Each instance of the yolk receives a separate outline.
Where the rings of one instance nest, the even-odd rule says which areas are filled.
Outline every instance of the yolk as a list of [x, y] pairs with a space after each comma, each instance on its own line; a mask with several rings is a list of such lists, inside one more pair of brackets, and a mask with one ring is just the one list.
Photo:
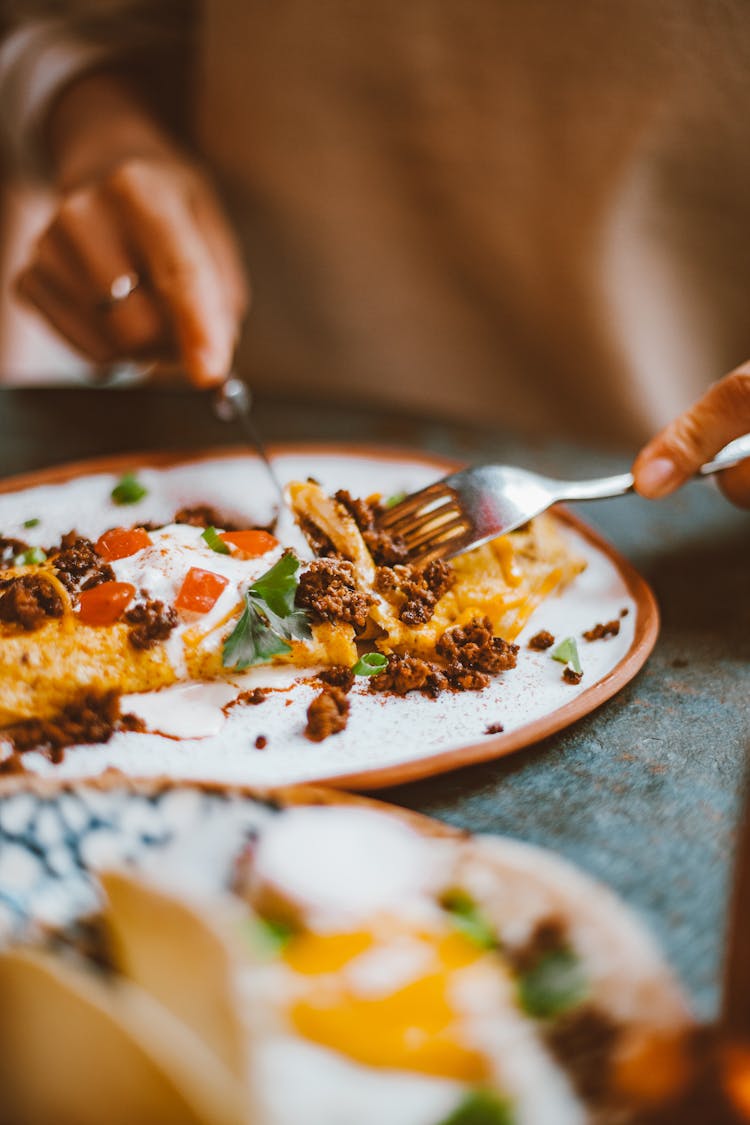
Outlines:
[[359, 954], [376, 947], [387, 951], [389, 938], [377, 940], [372, 933], [358, 933], [331, 935], [303, 934], [294, 939], [283, 955], [288, 965], [298, 973], [318, 977], [306, 986], [290, 1011], [292, 1022], [301, 1035], [369, 1066], [404, 1069], [467, 1081], [481, 1081], [489, 1076], [485, 1057], [460, 1042], [460, 1018], [452, 1005], [450, 993], [456, 974], [486, 955], [461, 933], [408, 935], [425, 944], [427, 966], [417, 978], [387, 993], [374, 996], [359, 994], [344, 975], [330, 976], [353, 962]]
[[285, 961], [295, 972], [306, 975], [321, 975], [340, 971], [357, 956], [364, 952], [374, 944], [374, 936], [368, 932], [353, 932], [347, 933], [322, 935], [311, 933], [302, 934], [292, 939], [284, 954]]

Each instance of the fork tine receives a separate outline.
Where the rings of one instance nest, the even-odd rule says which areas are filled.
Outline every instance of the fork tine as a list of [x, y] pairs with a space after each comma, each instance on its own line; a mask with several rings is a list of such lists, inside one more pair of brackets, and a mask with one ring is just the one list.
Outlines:
[[461, 510], [454, 504], [444, 504], [438, 507], [431, 507], [426, 510], [418, 511], [412, 518], [397, 525], [398, 533], [405, 537], [421, 532], [428, 527], [435, 526], [454, 518], [463, 516]]
[[455, 548], [454, 540], [449, 540], [444, 543], [431, 547], [429, 550], [410, 557], [410, 562], [416, 563], [422, 568], [426, 567], [430, 563], [444, 558], [452, 554]]
[[436, 544], [443, 541], [447, 538], [455, 538], [453, 532], [466, 532], [469, 528], [468, 521], [459, 513], [453, 519], [442, 521], [438, 524], [431, 523], [414, 533], [408, 533], [403, 536], [410, 553], [416, 552], [423, 548], [427, 548], [432, 544]]
[[448, 501], [454, 498], [453, 493], [438, 482], [408, 496], [393, 507], [385, 511], [379, 518], [379, 525], [384, 529], [393, 531], [396, 527], [401, 526], [406, 522], [411, 522], [410, 517], [415, 513], [433, 504], [437, 507], [440, 500]]
[[410, 551], [409, 561], [423, 567], [434, 561], [459, 553], [466, 541], [469, 529], [464, 525], [445, 537], [436, 541], [430, 541], [421, 547]]

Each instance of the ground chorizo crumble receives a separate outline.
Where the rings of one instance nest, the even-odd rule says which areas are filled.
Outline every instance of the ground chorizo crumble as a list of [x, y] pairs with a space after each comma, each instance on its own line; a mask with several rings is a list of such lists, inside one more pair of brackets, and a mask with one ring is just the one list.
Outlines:
[[83, 694], [52, 718], [26, 720], [3, 729], [0, 739], [8, 742], [16, 753], [20, 754], [34, 750], [41, 752], [55, 764], [63, 760], [65, 747], [80, 744], [106, 743], [119, 730], [140, 731], [145, 729], [141, 720], [132, 714], [120, 715], [120, 693], [111, 692], [104, 695]]
[[339, 490], [335, 495], [335, 499], [353, 518], [371, 555], [377, 565], [390, 567], [408, 561], [408, 549], [403, 538], [379, 527], [377, 522], [386, 510], [380, 503], [352, 497], [348, 490]]
[[529, 649], [537, 651], [543, 651], [551, 647], [555, 643], [555, 638], [553, 634], [547, 630], [542, 629], [529, 639], [528, 644]]
[[161, 600], [149, 600], [136, 605], [125, 613], [125, 619], [131, 626], [128, 636], [133, 647], [140, 650], [148, 649], [169, 637], [178, 622], [177, 614], [173, 607], [167, 606]]
[[621, 622], [618, 618], [605, 623], [598, 623], [590, 629], [583, 632], [583, 638], [590, 642], [600, 639], [604, 639], [608, 637], [614, 637], [618, 635], [620, 631], [620, 626]]
[[353, 672], [349, 668], [344, 665], [333, 665], [321, 671], [318, 675], [318, 679], [328, 685], [338, 687], [346, 693], [350, 691], [354, 683], [355, 678]]
[[365, 626], [370, 608], [374, 603], [374, 598], [358, 589], [354, 567], [350, 561], [340, 559], [327, 558], [314, 561], [300, 576], [295, 605], [308, 611], [312, 621], [340, 622], [350, 624], [360, 632]]
[[77, 535], [76, 531], [71, 531], [62, 538], [59, 548], [50, 553], [52, 567], [57, 577], [69, 592], [76, 594], [82, 589], [89, 589], [104, 582], [114, 580], [115, 576], [111, 566], [103, 560], [90, 540]]
[[346, 726], [350, 708], [349, 699], [341, 688], [333, 686], [326, 686], [321, 693], [314, 698], [307, 709], [307, 724], [304, 731], [305, 736], [312, 741], [319, 742], [330, 736], [343, 730]]
[[18, 625], [28, 633], [40, 629], [47, 619], [62, 617], [64, 610], [63, 599], [59, 591], [50, 580], [39, 574], [24, 574], [0, 582], [0, 621]]
[[445, 561], [437, 560], [422, 567], [412, 564], [402, 564], [391, 567], [380, 566], [376, 571], [375, 586], [389, 601], [399, 604], [399, 620], [412, 627], [429, 622], [433, 617], [436, 605], [440, 598], [450, 590], [456, 579], [455, 572]]

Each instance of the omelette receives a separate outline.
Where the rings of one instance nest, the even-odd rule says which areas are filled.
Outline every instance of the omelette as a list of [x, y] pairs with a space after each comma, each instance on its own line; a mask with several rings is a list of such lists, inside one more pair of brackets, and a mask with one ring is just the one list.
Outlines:
[[324, 737], [345, 722], [346, 704], [342, 697], [353, 668], [369, 676], [372, 690], [392, 693], [479, 690], [516, 663], [513, 639], [542, 599], [571, 580], [584, 566], [570, 551], [553, 518], [546, 515], [459, 558], [421, 568], [408, 561], [403, 543], [378, 531], [379, 496], [357, 501], [344, 491], [329, 497], [316, 482], [291, 483], [287, 497], [297, 525], [284, 533], [256, 527], [225, 529], [211, 525], [209, 516], [147, 527], [111, 527], [95, 543], [72, 532], [46, 551], [0, 539], [0, 725], [25, 750], [48, 737], [50, 724], [57, 724], [58, 742], [70, 727], [72, 741], [97, 741], [118, 696], [155, 691], [179, 682], [233, 681], [240, 673], [264, 663], [330, 671], [329, 684], [310, 724], [310, 738]]

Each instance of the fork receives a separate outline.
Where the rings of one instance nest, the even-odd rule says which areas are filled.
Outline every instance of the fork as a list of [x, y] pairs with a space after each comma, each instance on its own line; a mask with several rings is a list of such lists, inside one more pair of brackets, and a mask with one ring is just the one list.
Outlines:
[[[634, 478], [630, 472], [598, 479], [582, 481], [562, 481], [514, 466], [489, 464], [477, 466], [450, 475], [406, 497], [385, 512], [377, 521], [380, 528], [403, 538], [408, 549], [410, 561], [424, 564], [437, 559], [448, 559], [479, 546], [493, 538], [516, 529], [558, 502], [594, 500], [623, 495], [633, 490]], [[750, 433], [728, 444], [709, 462], [700, 467], [696, 476], [706, 476], [730, 467], [750, 456]]]

